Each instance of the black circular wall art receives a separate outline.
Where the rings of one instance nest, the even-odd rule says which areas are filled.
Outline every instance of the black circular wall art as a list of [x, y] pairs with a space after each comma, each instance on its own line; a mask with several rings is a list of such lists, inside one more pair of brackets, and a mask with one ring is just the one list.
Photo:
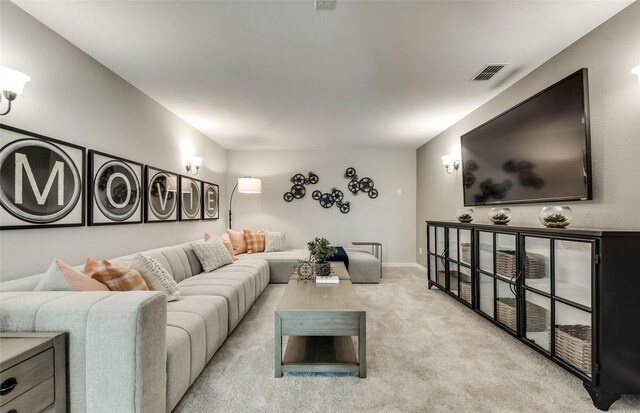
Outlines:
[[332, 188], [331, 193], [323, 193], [320, 191], [314, 191], [312, 195], [313, 199], [318, 200], [320, 205], [324, 208], [328, 209], [335, 205], [344, 215], [350, 211], [350, 202], [342, 202], [344, 198], [344, 193], [336, 188]]
[[177, 184], [176, 177], [166, 172], [161, 171], [154, 174], [149, 180], [147, 191], [148, 195], [147, 199], [149, 210], [157, 220], [162, 221], [170, 220], [175, 214], [177, 206]]
[[367, 177], [359, 178], [354, 167], [350, 167], [346, 169], [344, 176], [345, 178], [350, 179], [348, 186], [349, 191], [354, 195], [356, 195], [360, 192], [366, 193], [372, 199], [377, 198], [379, 194], [377, 189], [374, 189], [374, 182], [371, 178]]
[[140, 182], [136, 174], [128, 164], [119, 160], [113, 160], [105, 163], [99, 168], [95, 174], [93, 185], [93, 190], [94, 200], [101, 213], [111, 221], [125, 221], [131, 217], [137, 210], [140, 204], [141, 193], [140, 190]]
[[22, 221], [35, 224], [46, 224], [56, 222], [67, 216], [76, 206], [82, 195], [82, 180], [76, 165], [69, 155], [56, 144], [41, 139], [20, 139], [9, 143], [0, 150], [0, 205], [10, 214]]
[[306, 192], [305, 186], [312, 184], [317, 184], [319, 180], [318, 175], [312, 172], [309, 172], [306, 178], [302, 173], [298, 173], [291, 177], [290, 180], [293, 185], [290, 191], [283, 194], [283, 198], [286, 202], [290, 202], [294, 199], [301, 199], [305, 196]]

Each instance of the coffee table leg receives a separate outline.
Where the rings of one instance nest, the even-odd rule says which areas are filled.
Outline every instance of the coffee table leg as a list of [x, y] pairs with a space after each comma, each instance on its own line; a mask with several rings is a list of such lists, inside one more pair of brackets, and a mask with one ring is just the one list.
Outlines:
[[359, 352], [359, 357], [358, 361], [359, 367], [359, 378], [366, 378], [366, 313], [360, 317], [359, 328], [359, 338], [358, 342]]
[[275, 378], [281, 378], [282, 376], [282, 325], [282, 321], [281, 317], [277, 314], [275, 314]]

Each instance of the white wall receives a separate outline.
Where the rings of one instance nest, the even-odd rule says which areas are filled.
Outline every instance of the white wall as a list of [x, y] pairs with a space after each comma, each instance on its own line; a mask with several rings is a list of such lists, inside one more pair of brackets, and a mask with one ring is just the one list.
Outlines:
[[[238, 194], [234, 195], [233, 222], [234, 229], [251, 228], [286, 232], [288, 247], [306, 247], [306, 242], [316, 236], [325, 236], [335, 245], [349, 246], [351, 241], [377, 241], [383, 243], [383, 258], [385, 262], [414, 262], [414, 222], [416, 201], [415, 196], [415, 150], [374, 149], [339, 149], [319, 151], [228, 151], [228, 186], [230, 191], [238, 177], [247, 176], [257, 177], [263, 179], [263, 193], [258, 195]], [[378, 199], [371, 199], [364, 194], [352, 195], [347, 188], [348, 180], [343, 177], [348, 166], [355, 167], [359, 176], [372, 178], [379, 193]], [[351, 200], [351, 212], [343, 215], [335, 206], [325, 210], [310, 195], [316, 189], [330, 193], [332, 186], [344, 191], [345, 200]], [[311, 170], [320, 177], [319, 184], [307, 186], [307, 195], [302, 199], [285, 202], [282, 195], [291, 189], [290, 177], [299, 172], [306, 175]], [[399, 188], [403, 194], [396, 194]]]
[[[3, 0], [0, 4], [0, 35], [1, 65], [14, 68], [30, 75], [33, 80], [26, 85], [24, 94], [17, 99], [11, 112], [0, 119], [2, 123], [179, 173], [184, 171], [182, 159], [183, 146], [190, 146], [195, 153], [205, 157], [204, 166], [197, 178], [221, 184], [221, 203], [225, 204], [226, 156], [225, 150], [188, 125], [163, 107], [11, 3]], [[7, 280], [44, 271], [54, 257], [75, 264], [81, 264], [89, 256], [104, 258], [200, 238], [205, 229], [221, 233], [225, 227], [224, 218], [218, 221], [121, 225], [93, 227], [55, 228], [0, 231], [0, 280]]]
[[[594, 200], [590, 201], [569, 203], [574, 212], [573, 226], [636, 229], [640, 229], [640, 220], [634, 216], [640, 201], [640, 82], [629, 71], [640, 63], [640, 2], [636, 2], [554, 57], [517, 83], [417, 150], [417, 181], [416, 250], [425, 248], [425, 220], [454, 220], [456, 210], [463, 206], [461, 170], [454, 175], [447, 175], [439, 158], [453, 151], [459, 152], [460, 136], [582, 67], [589, 68], [589, 80]], [[511, 206], [514, 216], [512, 224], [540, 226], [538, 215], [542, 205], [520, 206]], [[488, 222], [487, 213], [490, 207], [475, 208], [477, 222]], [[418, 256], [418, 262], [425, 266], [425, 254]]]

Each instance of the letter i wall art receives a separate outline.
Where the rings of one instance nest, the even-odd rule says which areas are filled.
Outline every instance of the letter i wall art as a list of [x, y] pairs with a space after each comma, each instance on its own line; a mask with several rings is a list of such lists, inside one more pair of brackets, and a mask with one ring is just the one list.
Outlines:
[[[89, 225], [135, 224], [145, 222], [163, 222], [209, 220], [219, 219], [219, 187], [215, 184], [201, 181], [161, 169], [101, 152], [89, 150], [87, 163], [86, 148], [5, 125], [0, 125], [0, 226], [1, 230], [85, 225], [85, 204]], [[90, 174], [86, 180], [85, 170]]]

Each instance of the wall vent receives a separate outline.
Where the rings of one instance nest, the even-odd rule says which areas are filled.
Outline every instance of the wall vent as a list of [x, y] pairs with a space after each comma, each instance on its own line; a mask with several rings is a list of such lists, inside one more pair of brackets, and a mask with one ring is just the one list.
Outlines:
[[508, 64], [506, 63], [489, 63], [483, 67], [481, 71], [471, 80], [474, 81], [485, 81], [489, 80], [494, 76]]
[[319, 11], [320, 10], [331, 10], [335, 9], [336, 4], [336, 0], [314, 0], [314, 9]]

